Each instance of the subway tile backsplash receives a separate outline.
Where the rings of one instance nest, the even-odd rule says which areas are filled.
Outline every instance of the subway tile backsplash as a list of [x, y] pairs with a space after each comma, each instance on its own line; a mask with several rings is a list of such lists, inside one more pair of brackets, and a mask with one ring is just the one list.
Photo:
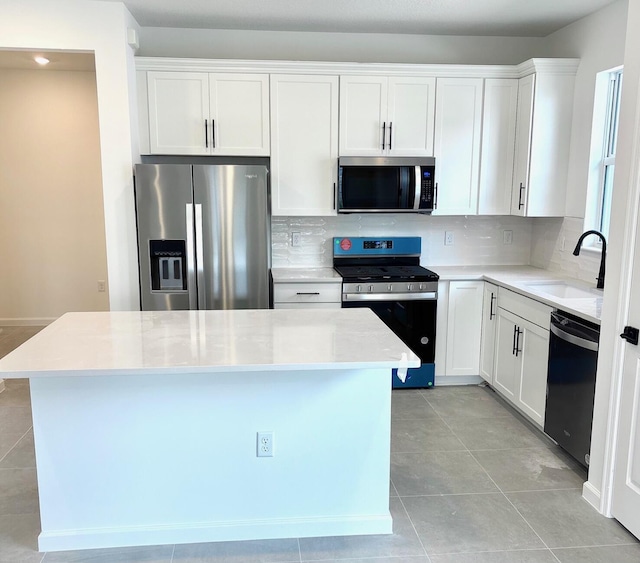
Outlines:
[[[332, 265], [332, 250], [331, 241], [334, 236], [422, 236], [422, 261], [423, 266], [450, 265], [526, 265], [530, 263], [533, 219], [505, 216], [480, 217], [476, 216], [443, 217], [414, 214], [346, 214], [333, 217], [272, 217], [272, 267], [324, 267]], [[453, 232], [453, 245], [444, 246], [446, 231]], [[504, 230], [512, 231], [512, 244], [504, 244]], [[300, 233], [300, 244], [292, 247], [292, 236], [294, 232]]]

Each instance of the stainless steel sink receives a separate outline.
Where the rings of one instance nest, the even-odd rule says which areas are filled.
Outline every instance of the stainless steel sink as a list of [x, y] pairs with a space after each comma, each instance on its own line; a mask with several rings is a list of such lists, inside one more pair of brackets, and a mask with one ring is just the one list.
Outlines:
[[566, 299], [593, 299], [598, 297], [602, 297], [603, 292], [595, 288], [582, 287], [561, 281], [555, 281], [553, 282], [534, 282], [526, 284], [530, 289], [534, 291], [548, 294], [557, 298]]

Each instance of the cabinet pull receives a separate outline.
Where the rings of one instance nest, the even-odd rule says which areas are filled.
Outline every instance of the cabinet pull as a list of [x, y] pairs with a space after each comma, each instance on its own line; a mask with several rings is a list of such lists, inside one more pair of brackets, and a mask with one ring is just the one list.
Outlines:
[[297, 292], [296, 295], [320, 295], [320, 293], [318, 292]]
[[383, 122], [383, 126], [382, 145], [382, 150], [386, 149], [385, 148], [386, 130], [386, 122]]
[[205, 148], [208, 148], [208, 121], [206, 118], [204, 122], [205, 128]]
[[520, 335], [524, 332], [517, 328], [516, 329], [516, 337], [515, 352], [515, 356], [518, 357], [518, 353], [522, 351], [520, 347]]
[[392, 148], [392, 122], [390, 122], [389, 131], [389, 150], [393, 149]]
[[490, 308], [490, 313], [489, 320], [492, 320], [494, 316], [495, 318], [495, 313], [493, 307], [494, 302], [496, 299], [496, 298], [493, 292], [491, 293]]
[[336, 207], [336, 202], [337, 194], [336, 187], [336, 183], [333, 183], [333, 208], [335, 211]]
[[212, 148], [216, 148], [215, 131], [215, 121], [216, 120], [212, 119]]
[[520, 183], [519, 193], [519, 197], [518, 210], [520, 210], [524, 205], [522, 201], [522, 193], [525, 188], [526, 187], [522, 184], [524, 183]]
[[516, 347], [516, 329], [517, 329], [516, 325], [514, 325], [513, 330], [513, 338], [512, 355], [515, 355]]

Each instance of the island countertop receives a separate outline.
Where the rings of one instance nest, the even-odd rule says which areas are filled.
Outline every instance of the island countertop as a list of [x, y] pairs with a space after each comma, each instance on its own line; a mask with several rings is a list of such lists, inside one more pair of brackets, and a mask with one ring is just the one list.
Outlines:
[[310, 370], [414, 367], [421, 365], [418, 357], [368, 308], [313, 310], [259, 310], [67, 313], [17, 349], [0, 360], [0, 378], [48, 377], [63, 375], [113, 375], [134, 373], [140, 375], [257, 371]]

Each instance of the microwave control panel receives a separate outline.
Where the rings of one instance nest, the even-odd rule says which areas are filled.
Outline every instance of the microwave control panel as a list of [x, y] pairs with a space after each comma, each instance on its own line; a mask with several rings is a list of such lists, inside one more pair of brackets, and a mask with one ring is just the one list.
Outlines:
[[434, 199], [434, 167], [428, 166], [423, 166], [421, 169], [421, 182], [420, 209], [433, 209], [436, 207]]

